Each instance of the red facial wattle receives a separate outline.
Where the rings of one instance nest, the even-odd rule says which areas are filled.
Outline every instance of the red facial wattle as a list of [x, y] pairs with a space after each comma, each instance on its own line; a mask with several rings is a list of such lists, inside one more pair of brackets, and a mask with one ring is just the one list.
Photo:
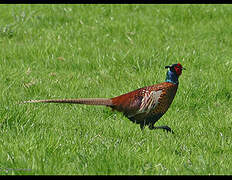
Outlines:
[[178, 76], [180, 76], [182, 72], [182, 65], [178, 63], [177, 66], [174, 67], [175, 71]]
[[174, 67], [175, 69], [176, 74], [179, 76], [181, 75], [182, 71], [180, 68], [176, 67]]

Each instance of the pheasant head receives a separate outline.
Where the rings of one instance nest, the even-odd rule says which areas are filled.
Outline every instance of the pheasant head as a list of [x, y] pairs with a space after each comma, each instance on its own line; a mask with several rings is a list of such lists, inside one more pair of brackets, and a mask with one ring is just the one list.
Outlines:
[[166, 76], [166, 80], [164, 81], [169, 82], [176, 84], [180, 83], [178, 81], [179, 76], [182, 74], [182, 70], [186, 69], [185, 68], [184, 69], [180, 63], [176, 63], [178, 64], [173, 64], [170, 66], [165, 66], [165, 68], [169, 68], [169, 70], [167, 72]]

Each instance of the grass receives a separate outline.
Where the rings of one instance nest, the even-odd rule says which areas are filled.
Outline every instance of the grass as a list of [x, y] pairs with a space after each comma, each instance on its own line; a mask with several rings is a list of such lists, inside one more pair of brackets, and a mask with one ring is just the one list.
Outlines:
[[[0, 24], [0, 69], [1, 73], [0, 84], [0, 174], [31, 174], [42, 175], [46, 174], [111, 175], [159, 175], [232, 174], [232, 142], [231, 138], [232, 96], [232, 35], [231, 26], [232, 18], [232, 5], [1, 5]], [[172, 64], [180, 61], [186, 69], [180, 78], [179, 89], [172, 105], [166, 114], [158, 121], [156, 125], [168, 125], [174, 130], [175, 134], [168, 134], [160, 130], [150, 131], [147, 127], [142, 133], [138, 125], [132, 123], [120, 113], [114, 112], [107, 108], [81, 105], [53, 104], [17, 104], [21, 101], [33, 99], [61, 98], [102, 97], [114, 97], [141, 87], [158, 83], [164, 81], [166, 72], [163, 66]]]

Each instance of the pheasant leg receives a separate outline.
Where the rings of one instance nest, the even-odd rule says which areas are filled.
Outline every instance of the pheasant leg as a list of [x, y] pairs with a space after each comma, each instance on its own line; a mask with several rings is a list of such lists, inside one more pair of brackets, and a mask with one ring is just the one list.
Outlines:
[[168, 132], [174, 133], [170, 127], [168, 126], [154, 126], [154, 124], [150, 125], [149, 128], [151, 130], [158, 129], [162, 129], [167, 131]]

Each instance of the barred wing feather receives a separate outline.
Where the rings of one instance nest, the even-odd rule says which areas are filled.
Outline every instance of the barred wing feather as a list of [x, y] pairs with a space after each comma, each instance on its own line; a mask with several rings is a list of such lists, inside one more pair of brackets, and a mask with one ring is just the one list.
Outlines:
[[144, 92], [144, 96], [143, 98], [137, 114], [142, 113], [146, 113], [146, 114], [150, 112], [151, 110], [155, 109], [155, 108], [158, 104], [159, 103], [159, 99], [162, 93], [162, 90], [158, 90], [160, 91], [146, 91]]

